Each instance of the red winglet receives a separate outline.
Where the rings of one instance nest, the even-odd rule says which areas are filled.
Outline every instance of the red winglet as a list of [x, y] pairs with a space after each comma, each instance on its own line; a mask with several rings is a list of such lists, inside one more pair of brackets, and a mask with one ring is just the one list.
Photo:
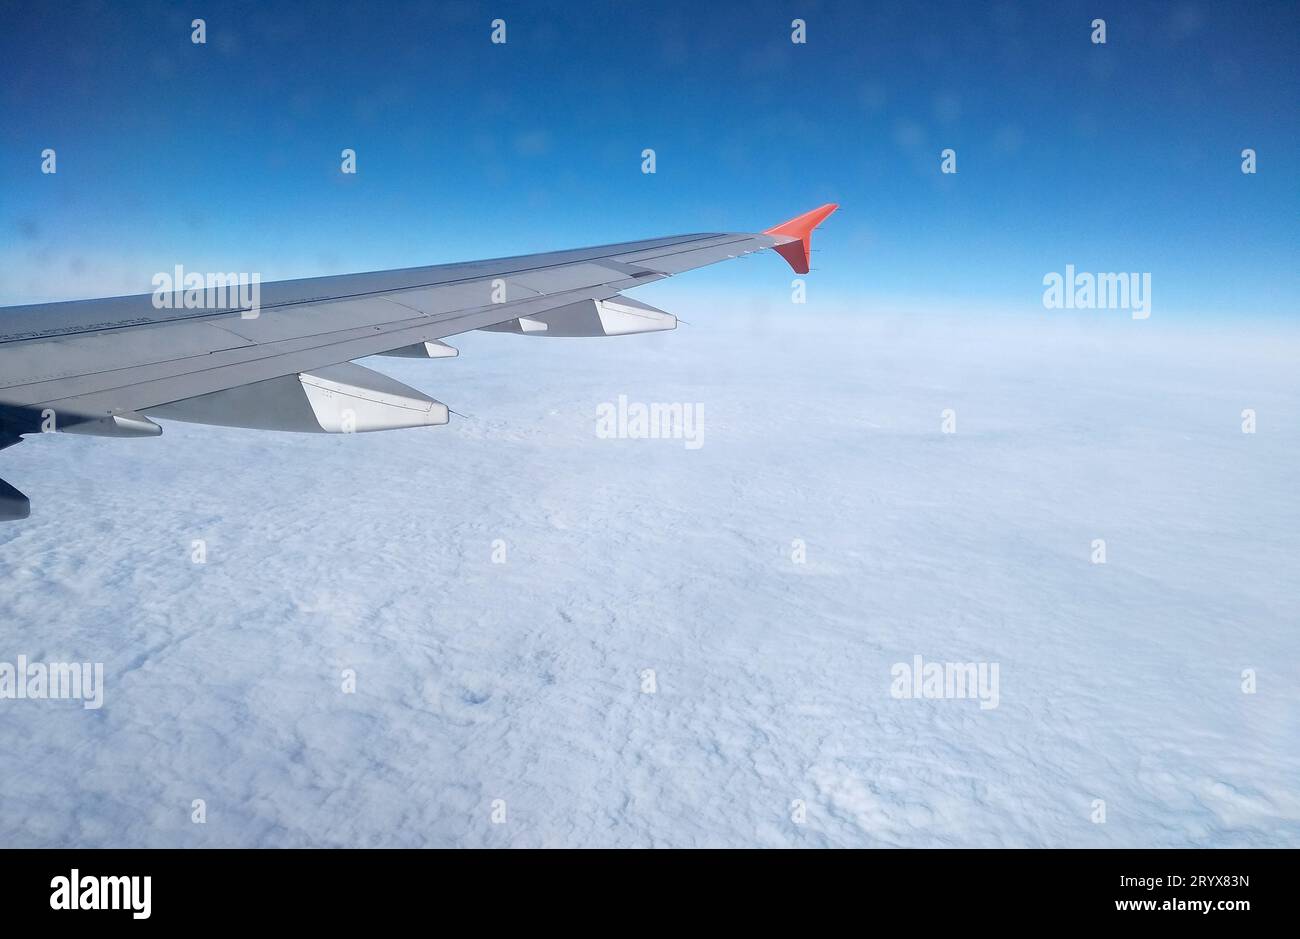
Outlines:
[[768, 235], [793, 237], [800, 240], [775, 245], [774, 249], [784, 257], [796, 273], [803, 274], [808, 273], [810, 264], [811, 238], [812, 230], [831, 214], [838, 209], [838, 204], [830, 203], [810, 211], [763, 232]]

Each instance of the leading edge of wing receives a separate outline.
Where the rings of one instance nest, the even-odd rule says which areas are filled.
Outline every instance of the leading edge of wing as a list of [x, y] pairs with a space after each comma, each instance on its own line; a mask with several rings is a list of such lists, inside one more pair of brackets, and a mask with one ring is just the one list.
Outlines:
[[[356, 298], [397, 291], [445, 286], [502, 275], [516, 274], [616, 256], [651, 251], [724, 237], [724, 233], [695, 233], [588, 247], [473, 261], [275, 281], [258, 282], [258, 309], [264, 311], [281, 307]], [[168, 305], [160, 308], [154, 303], [157, 293], [138, 294], [0, 307], [0, 344], [163, 323], [240, 312], [246, 308], [232, 303], [185, 309], [184, 290], [175, 290], [166, 298]]]

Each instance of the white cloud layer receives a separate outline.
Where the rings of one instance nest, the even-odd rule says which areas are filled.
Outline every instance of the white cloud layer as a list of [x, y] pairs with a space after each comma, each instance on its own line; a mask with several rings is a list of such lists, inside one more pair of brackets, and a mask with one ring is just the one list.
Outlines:
[[[367, 360], [472, 417], [444, 428], [346, 437], [280, 435], [169, 423], [159, 440], [32, 439], [0, 456], [0, 474], [33, 498], [32, 520], [0, 528], [0, 659], [105, 662], [103, 708], [58, 701], [0, 701], [0, 843], [11, 845], [853, 846], [1300, 845], [1300, 650], [1296, 460], [1300, 413], [1293, 328], [1142, 324], [1112, 313], [971, 322], [778, 311], [754, 320], [677, 308], [694, 325], [663, 336], [571, 341], [474, 334], [455, 361]], [[890, 667], [920, 654], [928, 661], [999, 662], [1000, 704], [890, 697]], [[702, 404], [705, 444], [598, 438], [596, 408], [618, 399]], [[1257, 410], [1258, 433], [1240, 432], [1244, 408]], [[956, 411], [957, 434], [940, 433], [942, 410]], [[1107, 564], [1089, 562], [1096, 538], [1106, 539]], [[790, 561], [792, 539], [807, 543], [807, 564]], [[206, 800], [207, 824], [191, 822], [193, 799]], [[191, 563], [193, 540], [206, 540], [207, 564]], [[341, 693], [343, 669], [356, 670], [357, 693]], [[1258, 672], [1257, 694], [1240, 690], [1246, 668]], [[642, 694], [642, 670], [654, 669], [658, 692]], [[507, 563], [492, 564], [493, 540], [506, 542]], [[506, 823], [491, 822], [495, 799], [506, 800]], [[806, 822], [791, 821], [792, 800], [806, 802]], [[1092, 822], [1094, 799], [1106, 801], [1106, 823]]]

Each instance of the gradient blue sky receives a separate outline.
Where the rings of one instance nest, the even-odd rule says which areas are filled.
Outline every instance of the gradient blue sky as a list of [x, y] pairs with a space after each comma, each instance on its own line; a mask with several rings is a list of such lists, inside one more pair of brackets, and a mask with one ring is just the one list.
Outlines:
[[[1042, 276], [1052, 270], [1151, 271], [1154, 315], [1295, 315], [1300, 308], [1300, 80], [1300, 5], [1293, 3], [742, 3], [225, 3], [186, 3], [3, 4], [0, 37], [0, 304], [148, 291], [151, 274], [180, 262], [191, 269], [256, 271], [271, 279], [488, 257], [695, 231], [761, 229], [828, 200], [843, 204], [816, 244], [816, 289], [850, 307], [1041, 312]], [[715, 267], [689, 275], [701, 291], [788, 293], [789, 273], [775, 257]], [[341, 148], [358, 151], [358, 175], [339, 174]], [[959, 174], [940, 175], [939, 151], [957, 150]], [[489, 43], [491, 18], [508, 20], [508, 44]], [[790, 44], [790, 19], [807, 19], [808, 44]], [[191, 44], [189, 21], [207, 19], [208, 45]], [[40, 151], [57, 149], [58, 175], [40, 174]], [[1242, 148], [1258, 150], [1258, 175], [1240, 173]], [[1090, 43], [1092, 18], [1107, 19], [1108, 44]], [[658, 174], [642, 175], [640, 152], [657, 150]]]

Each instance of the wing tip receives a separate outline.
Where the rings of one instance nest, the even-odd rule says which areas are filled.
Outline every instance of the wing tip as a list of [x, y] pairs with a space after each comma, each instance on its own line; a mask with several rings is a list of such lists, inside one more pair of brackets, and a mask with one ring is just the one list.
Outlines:
[[795, 273], [804, 274], [809, 273], [812, 231], [839, 208], [838, 203], [827, 203], [771, 228], [764, 230], [763, 234], [776, 237], [786, 237], [797, 239], [772, 246], [785, 258]]

